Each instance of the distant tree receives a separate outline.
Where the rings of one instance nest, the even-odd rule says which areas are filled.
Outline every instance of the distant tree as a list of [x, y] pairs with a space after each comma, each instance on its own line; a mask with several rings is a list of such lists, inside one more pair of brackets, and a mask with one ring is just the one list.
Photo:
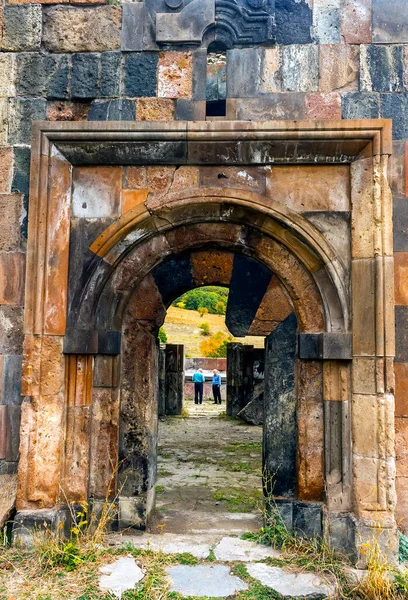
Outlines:
[[177, 308], [184, 309], [186, 308], [186, 306], [184, 302], [176, 302], [175, 305]]
[[[189, 310], [198, 310], [201, 308], [207, 308], [210, 314], [226, 314], [221, 312], [221, 303], [226, 306], [228, 299], [228, 289], [217, 286], [205, 286], [205, 287], [193, 289], [185, 294], [174, 302], [174, 306], [175, 306]], [[219, 305], [217, 309], [217, 304]]]
[[233, 340], [233, 337], [221, 331], [219, 331], [213, 335], [208, 339], [201, 342], [200, 346], [200, 350], [202, 355], [207, 357], [218, 358], [225, 358], [227, 355], [227, 344]]
[[222, 301], [218, 301], [216, 304], [215, 309], [217, 314], [225, 315], [226, 313], [226, 304]]
[[201, 332], [200, 332], [202, 336], [206, 336], [210, 335], [210, 326], [207, 322], [203, 322], [199, 327], [201, 330]]
[[198, 310], [200, 317], [202, 317], [207, 314], [209, 313], [209, 309], [206, 307], [199, 306]]
[[168, 340], [168, 337], [164, 328], [162, 327], [160, 327], [158, 334], [159, 343], [166, 344]]

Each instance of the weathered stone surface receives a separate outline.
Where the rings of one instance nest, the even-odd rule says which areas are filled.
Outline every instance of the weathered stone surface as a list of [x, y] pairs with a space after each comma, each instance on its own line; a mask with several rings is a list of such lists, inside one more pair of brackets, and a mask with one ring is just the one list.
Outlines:
[[100, 58], [101, 62], [100, 87], [99, 93], [100, 97], [114, 98], [120, 95], [120, 76], [121, 56], [121, 52], [103, 52]]
[[272, 48], [265, 48], [261, 55], [261, 70], [259, 84], [259, 91], [262, 93], [271, 93], [280, 92], [282, 89], [282, 58], [281, 49], [277, 47]]
[[87, 52], [110, 51], [119, 49], [120, 45], [121, 13], [120, 7], [114, 6], [106, 6], [86, 8], [56, 6], [44, 9], [44, 26], [43, 41], [47, 50], [51, 52]]
[[408, 306], [396, 306], [395, 309], [396, 350], [396, 362], [408, 362]]
[[166, 6], [167, 10], [156, 13], [156, 38], [157, 42], [179, 42], [183, 43], [192, 42], [201, 42], [203, 34], [206, 28], [214, 23], [215, 15], [215, 6], [213, 0], [190, 0], [182, 10], [178, 13], [169, 12], [167, 4]]
[[408, 252], [408, 200], [405, 198], [395, 198], [393, 202], [393, 223], [394, 245], [394, 252]]
[[382, 108], [382, 114], [383, 118], [393, 119], [393, 139], [400, 140], [408, 138], [408, 93], [395, 93], [391, 94], [381, 94]]
[[147, 197], [148, 190], [122, 190], [122, 214], [123, 214], [137, 206], [142, 203], [146, 201]]
[[59, 55], [45, 55], [38, 53], [22, 53], [17, 55], [17, 71], [16, 94], [22, 96], [43, 96], [50, 99], [64, 99], [68, 98], [68, 91], [69, 69], [68, 56], [63, 54]]
[[193, 64], [191, 52], [166, 52], [161, 54], [158, 65], [157, 84], [157, 94], [159, 98], [191, 98], [192, 94], [192, 66]]
[[344, 92], [359, 90], [358, 76], [359, 72], [359, 50], [358, 46], [351, 46], [343, 44], [322, 44], [319, 48], [319, 90], [323, 92], [341, 91]]
[[354, 260], [352, 266], [352, 282], [355, 292], [353, 304], [353, 353], [361, 356], [371, 356], [375, 355], [375, 321], [374, 298], [375, 281], [374, 262], [372, 259], [361, 259], [359, 260]]
[[17, 487], [17, 474], [5, 474], [0, 476], [0, 528], [3, 528], [5, 524], [12, 516], [15, 506]]
[[205, 120], [206, 114], [206, 104], [205, 100], [201, 101], [195, 101], [182, 98], [176, 99], [176, 120], [184, 120], [188, 121], [201, 120]]
[[8, 140], [10, 144], [30, 144], [31, 140], [32, 120], [45, 120], [46, 116], [46, 100], [41, 98], [15, 98], [10, 100], [9, 105], [9, 121]]
[[84, 53], [82, 54], [73, 54], [72, 59], [71, 90], [71, 94], [72, 98], [94, 98], [98, 96], [99, 86], [99, 55], [95, 53]]
[[248, 541], [233, 537], [223, 537], [219, 543], [215, 546], [214, 553], [217, 560], [222, 562], [243, 561], [254, 562], [263, 560], [269, 557], [278, 558], [281, 556], [281, 552], [278, 550], [271, 547], [264, 546]]
[[98, 101], [92, 102], [88, 117], [90, 121], [103, 121], [107, 120], [120, 121], [134, 121], [136, 117], [136, 108], [135, 101], [127, 99], [116, 99], [118, 100]]
[[313, 7], [313, 35], [317, 42], [321, 44], [333, 44], [340, 43], [341, 39], [340, 32], [340, 14], [341, 0], [314, 0]]
[[372, 92], [352, 92], [354, 93], [349, 93], [342, 96], [342, 117], [345, 119], [372, 119], [379, 118], [380, 114], [380, 94]]
[[87, 103], [73, 102], [51, 102], [47, 104], [47, 120], [52, 121], [86, 121], [88, 118], [88, 114], [91, 106]]
[[74, 169], [73, 180], [72, 212], [74, 217], [89, 218], [98, 218], [119, 216], [120, 202], [120, 196], [122, 184], [122, 169], [119, 167], [79, 167]]
[[259, 75], [259, 54], [256, 48], [248, 49], [236, 49], [227, 51], [227, 98], [239, 98], [252, 97], [256, 95]]
[[354, 162], [350, 168], [352, 183], [351, 195], [352, 213], [351, 217], [352, 253], [353, 258], [368, 258], [374, 256], [374, 238], [372, 224], [374, 217], [373, 167], [372, 159], [362, 159]]
[[408, 417], [408, 363], [398, 362], [394, 362], [395, 380], [395, 413], [397, 417]]
[[303, 92], [316, 91], [318, 88], [318, 47], [315, 45], [292, 45], [283, 47], [283, 67], [282, 71], [283, 75], [282, 87], [284, 91], [292, 91]]
[[246, 568], [250, 576], [261, 582], [261, 584], [272, 589], [284, 598], [299, 598], [321, 599], [335, 594], [335, 587], [326, 582], [316, 574], [310, 573], [290, 573], [279, 567], [272, 567], [262, 563], [256, 564], [247, 564]]
[[196, 286], [209, 285], [223, 285], [228, 286], [230, 282], [233, 263], [233, 254], [217, 250], [209, 250], [201, 252], [194, 252], [191, 257], [191, 271]]
[[18, 249], [20, 245], [20, 221], [22, 214], [22, 198], [20, 194], [0, 194], [0, 212], [2, 216], [2, 227], [0, 231], [0, 251], [8, 251]]
[[2, 377], [2, 404], [19, 406], [22, 402], [21, 391], [22, 358], [21, 355], [4, 355], [4, 363]]
[[392, 147], [393, 151], [393, 155], [389, 165], [388, 166], [388, 178], [392, 194], [394, 198], [404, 198], [408, 196], [407, 176], [408, 170], [406, 167], [406, 163], [408, 160], [408, 152], [406, 152], [406, 141], [393, 141]]
[[341, 118], [341, 98], [340, 94], [336, 92], [328, 93], [320, 93], [316, 92], [306, 94], [305, 101], [307, 118], [313, 120], [324, 120], [326, 119], [333, 120]]
[[276, 44], [306, 44], [312, 41], [310, 32], [312, 24], [312, 10], [310, 4], [307, 0], [275, 0]]
[[203, 166], [199, 168], [201, 186], [227, 187], [237, 189], [244, 189], [253, 191], [261, 194], [265, 194], [266, 182], [266, 178], [269, 174], [269, 169], [264, 167], [231, 167], [227, 166], [222, 168], [218, 168], [211, 166]]
[[403, 73], [404, 69], [403, 62], [403, 46], [394, 46], [374, 45], [362, 46], [360, 52], [360, 90], [365, 91], [392, 92], [398, 92], [403, 91], [404, 87], [403, 82]]
[[234, 118], [241, 120], [261, 120], [300, 119], [305, 119], [305, 109], [304, 94], [298, 93], [277, 93], [275, 94], [258, 96], [257, 98], [239, 99], [234, 102]]
[[404, 43], [408, 42], [408, 18], [406, 10], [406, 5], [404, 0], [394, 0], [391, 4], [386, 0], [373, 0], [372, 10], [373, 12], [372, 18], [373, 24], [373, 43]]
[[109, 388], [94, 388], [92, 394], [92, 433], [91, 437], [89, 465], [90, 465], [89, 481], [90, 493], [96, 498], [101, 499], [105, 499], [107, 495], [112, 498], [114, 494], [114, 478], [113, 474], [116, 467], [117, 461], [119, 406], [119, 395], [117, 391]]
[[169, 121], [174, 120], [175, 112], [175, 107], [174, 100], [167, 98], [141, 98], [137, 100], [137, 106], [136, 117], [138, 121]]
[[145, 22], [145, 6], [143, 2], [134, 3], [128, 2], [123, 4], [122, 9], [122, 34], [121, 47], [122, 51], [139, 51], [143, 50], [143, 41]]
[[240, 418], [249, 423], [253, 425], [263, 425], [264, 421], [264, 394], [265, 393], [261, 392], [251, 399], [248, 403], [237, 415]]
[[394, 255], [395, 293], [395, 303], [398, 305], [408, 305], [408, 252], [396, 252]]
[[371, 27], [372, 13], [371, 15], [372, 4], [372, 0], [344, 0], [341, 6], [340, 25], [341, 34], [345, 43], [350, 44], [363, 44], [370, 43], [372, 38], [371, 31]]
[[221, 565], [210, 566], [206, 565], [199, 565], [195, 566], [185, 565], [178, 565], [171, 567], [167, 567], [166, 571], [169, 576], [172, 583], [171, 587], [171, 591], [180, 593], [184, 596], [196, 596], [215, 597], [215, 598], [232, 596], [239, 591], [248, 589], [247, 584], [235, 576], [231, 575], [229, 567]]
[[147, 188], [147, 174], [146, 167], [139, 166], [135, 167], [129, 166], [124, 169], [123, 186], [124, 188], [137, 189], [143, 189]]
[[0, 304], [22, 305], [24, 296], [25, 270], [25, 254], [18, 252], [0, 253]]
[[13, 157], [12, 148], [8, 146], [0, 147], [0, 193], [9, 193], [11, 188], [12, 175]]
[[[14, 53], [10, 53], [0, 52], [0, 97], [11, 97], [15, 95], [16, 91], [15, 85], [16, 75], [16, 57]], [[1, 119], [0, 122], [1, 125]], [[1, 126], [0, 129], [1, 132]]]
[[133, 53], [125, 56], [124, 69], [124, 91], [127, 96], [136, 97], [156, 97], [157, 71], [159, 57], [156, 53]]
[[4, 7], [3, 18], [2, 50], [22, 51], [39, 50], [41, 43], [42, 19], [42, 13], [41, 6], [35, 5], [31, 5], [13, 6], [9, 5]]
[[0, 98], [0, 144], [5, 145], [7, 144], [8, 132], [8, 99]]
[[137, 565], [135, 559], [131, 557], [121, 557], [113, 563], [99, 568], [100, 572], [105, 573], [99, 579], [99, 587], [104, 591], [108, 592], [118, 598], [121, 598], [124, 591], [133, 589], [137, 583], [143, 579], [145, 574], [143, 570]]

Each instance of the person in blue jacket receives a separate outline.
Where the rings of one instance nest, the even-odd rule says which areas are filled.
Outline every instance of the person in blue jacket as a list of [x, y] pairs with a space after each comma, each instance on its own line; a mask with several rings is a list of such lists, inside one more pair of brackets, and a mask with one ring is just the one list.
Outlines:
[[202, 404], [203, 398], [203, 387], [205, 380], [202, 369], [198, 369], [194, 374], [192, 378], [192, 380], [194, 383], [195, 400], [195, 404]]
[[221, 394], [221, 377], [216, 369], [213, 370], [212, 385], [212, 390], [215, 404], [220, 404], [222, 403]]

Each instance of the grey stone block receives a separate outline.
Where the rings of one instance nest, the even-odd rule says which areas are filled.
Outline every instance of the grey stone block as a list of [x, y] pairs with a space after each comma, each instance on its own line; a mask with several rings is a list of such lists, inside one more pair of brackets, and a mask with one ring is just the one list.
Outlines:
[[[289, 501], [276, 499], [271, 503], [267, 503], [266, 509], [267, 515], [271, 513], [271, 510], [274, 514], [277, 511], [284, 524], [288, 531], [293, 531], [293, 501]], [[267, 518], [268, 521], [268, 515]]]
[[275, 0], [276, 43], [284, 45], [291, 44], [306, 44], [312, 42], [310, 32], [312, 24], [312, 11], [306, 0]]
[[8, 405], [20, 405], [22, 400], [21, 393], [22, 355], [6, 355], [4, 359], [2, 385], [2, 398], [1, 403]]
[[6, 446], [6, 461], [11, 462], [15, 462], [19, 460], [20, 427], [21, 415], [21, 407], [18, 405], [7, 405], [7, 423]]
[[396, 349], [395, 362], [408, 362], [408, 306], [395, 306], [395, 327], [396, 345]]
[[340, 27], [340, 0], [337, 0], [337, 2], [325, 0], [315, 0], [313, 7], [313, 38], [320, 44], [337, 44], [341, 42]]
[[263, 2], [259, 0], [236, 0], [233, 2], [215, 2], [215, 41], [223, 43], [228, 48], [235, 46], [239, 47], [256, 45], [274, 42], [275, 38], [274, 18], [275, 6], [274, 0]]
[[46, 529], [55, 533], [60, 532], [61, 535], [69, 538], [72, 518], [68, 507], [63, 507], [59, 509], [46, 509], [26, 510], [17, 512], [13, 521], [12, 538], [13, 545], [27, 548], [31, 548], [33, 544], [33, 540], [32, 535], [36, 532], [43, 531]]
[[67, 55], [45, 55], [38, 53], [22, 53], [17, 56], [17, 72], [16, 93], [20, 96], [44, 96], [50, 99], [68, 99], [69, 62]]
[[206, 100], [196, 101], [181, 98], [183, 99], [177, 99], [176, 104], [176, 120], [184, 120], [188, 121], [205, 120], [206, 114]]
[[259, 51], [254, 47], [249, 49], [235, 49], [227, 51], [227, 97], [232, 98], [243, 98], [256, 96], [259, 77]]
[[381, 94], [382, 108], [382, 117], [392, 119], [393, 121], [393, 139], [399, 140], [408, 139], [408, 93], [393, 93], [389, 94]]
[[403, 46], [392, 46], [370, 45], [361, 47], [360, 56], [361, 69], [360, 72], [360, 89], [367, 91], [377, 91], [382, 92], [403, 91], [404, 87], [403, 80], [404, 69]]
[[211, 25], [215, 23], [215, 0], [192, 0], [185, 4], [181, 12], [163, 13], [156, 12], [156, 41], [160, 43], [181, 43], [196, 42], [201, 43], [204, 31]]
[[394, 252], [408, 252], [408, 199], [404, 198], [394, 198], [393, 203], [393, 225], [394, 247]]
[[107, 52], [101, 54], [101, 66], [100, 87], [99, 96], [102, 98], [112, 98], [120, 96], [120, 76], [121, 56], [121, 52]]
[[350, 557], [356, 560], [356, 546], [355, 523], [353, 518], [347, 514], [336, 514], [330, 513], [327, 518], [325, 523], [330, 543], [334, 550]]
[[193, 52], [193, 71], [192, 94], [192, 100], [197, 101], [202, 100], [206, 100], [207, 96], [206, 89], [206, 82], [207, 60], [207, 50], [203, 49], [200, 49]]
[[323, 533], [322, 510], [322, 505], [317, 503], [307, 503], [295, 502], [293, 508], [293, 529], [299, 536], [309, 538], [322, 537]]
[[323, 359], [332, 360], [352, 360], [352, 338], [351, 334], [345, 333], [323, 333], [321, 336], [321, 353]]
[[157, 80], [157, 76], [158, 54], [154, 53], [135, 53], [125, 56], [124, 73], [124, 92], [126, 96], [135, 97], [152, 97], [156, 96]]
[[125, 99], [116, 99], [118, 100], [100, 101], [92, 102], [88, 117], [89, 121], [103, 121], [107, 120], [130, 121], [134, 121], [136, 117], [136, 109], [134, 101]]
[[34, 5], [5, 5], [3, 15], [3, 32], [1, 48], [4, 50], [21, 51], [39, 50], [41, 45], [42, 21], [42, 9], [41, 5]]
[[77, 54], [73, 54], [72, 59], [71, 88], [71, 97], [75, 99], [92, 98], [98, 97], [99, 93], [99, 69], [100, 55], [97, 53], [81, 53]]
[[316, 91], [318, 88], [318, 45], [292, 45], [283, 47], [283, 56], [282, 79], [283, 90], [290, 91], [305, 92]]
[[145, 4], [142, 2], [133, 3], [127, 2], [122, 5], [122, 32], [121, 49], [124, 51], [141, 51], [144, 47], [143, 42], [146, 14]]
[[29, 148], [14, 147], [14, 171], [11, 191], [14, 193], [19, 193], [23, 194], [23, 203], [25, 210], [21, 224], [21, 234], [23, 238], [27, 239], [28, 213], [29, 185], [30, 175], [30, 162], [31, 152]]
[[372, 9], [373, 39], [373, 43], [408, 43], [408, 13], [406, 0], [373, 0]]
[[120, 354], [121, 344], [121, 331], [106, 331], [98, 330], [98, 353], [102, 355], [116, 355]]
[[37, 120], [46, 120], [46, 100], [41, 98], [14, 98], [9, 100], [9, 120], [8, 143], [13, 144], [31, 144], [31, 139], [32, 121]]
[[375, 119], [380, 117], [380, 94], [373, 92], [353, 92], [342, 95], [342, 118], [347, 119]]
[[269, 95], [264, 95], [249, 99], [240, 99], [236, 100], [236, 113], [235, 118], [239, 120], [283, 120], [287, 119], [296, 120], [305, 118], [305, 109], [304, 94], [300, 93], [276, 93]]
[[63, 352], [66, 354], [82, 354], [86, 355], [93, 354], [98, 354], [98, 332], [94, 330], [67, 329], [64, 338], [64, 343]]
[[299, 358], [305, 360], [313, 360], [321, 358], [320, 353], [321, 352], [320, 345], [320, 334], [308, 334], [300, 333], [298, 337], [298, 348]]

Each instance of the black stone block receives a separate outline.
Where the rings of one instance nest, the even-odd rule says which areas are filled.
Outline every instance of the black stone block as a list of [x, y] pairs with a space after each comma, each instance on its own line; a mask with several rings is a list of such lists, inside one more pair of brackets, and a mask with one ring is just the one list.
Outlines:
[[384, 92], [403, 91], [404, 87], [403, 78], [404, 67], [403, 46], [389, 46], [372, 44], [367, 46], [366, 55], [367, 65], [369, 72], [373, 91]]
[[323, 333], [321, 336], [321, 355], [323, 359], [338, 360], [352, 360], [352, 339], [351, 334], [343, 333]]
[[207, 51], [204, 49], [200, 49], [193, 52], [193, 71], [192, 94], [192, 99], [196, 101], [202, 100], [206, 100], [206, 82], [207, 60]]
[[222, 43], [225, 47], [230, 48], [233, 46], [241, 47], [273, 42], [275, 40], [273, 22], [274, 24], [275, 0], [268, 0], [264, 2], [261, 0], [236, 0], [232, 2], [215, 1], [215, 41]]
[[320, 334], [308, 334], [300, 333], [298, 337], [299, 347], [299, 359], [310, 360], [320, 359], [321, 357], [320, 338]]
[[236, 254], [234, 258], [226, 316], [226, 323], [229, 330], [232, 334], [238, 337], [242, 337], [246, 336], [267, 289], [272, 277], [272, 272], [263, 264], [243, 254]]
[[43, 531], [48, 530], [48, 532], [59, 533], [67, 538], [70, 538], [70, 531], [72, 523], [70, 508], [66, 507], [62, 507], [58, 509], [46, 509], [26, 510], [17, 512], [13, 521], [12, 538], [13, 544], [28, 547], [32, 546], [32, 534]]
[[98, 332], [94, 330], [67, 329], [64, 338], [64, 343], [63, 352], [66, 354], [82, 354], [86, 355], [91, 354], [98, 354]]
[[8, 405], [7, 408], [6, 452], [5, 460], [9, 462], [14, 462], [19, 460], [20, 429], [21, 413], [21, 407], [18, 405]]
[[69, 64], [68, 56], [63, 54], [45, 55], [38, 53], [22, 53], [17, 55], [17, 74], [16, 91], [18, 96], [44, 96], [50, 99], [64, 99], [68, 98]]
[[46, 120], [46, 100], [42, 98], [14, 98], [9, 100], [9, 121], [8, 144], [31, 144], [32, 124], [34, 120]]
[[116, 355], [120, 354], [121, 346], [121, 331], [104, 331], [98, 330], [98, 353], [104, 355]]
[[308, 503], [294, 502], [293, 511], [293, 530], [300, 536], [309, 538], [322, 537], [323, 533], [322, 518], [322, 505], [315, 503]]
[[408, 252], [408, 198], [394, 198], [393, 203], [393, 225], [394, 247], [395, 252]]
[[188, 253], [183, 256], [165, 261], [153, 270], [153, 276], [163, 300], [163, 304], [167, 307], [176, 299], [184, 293], [196, 287], [191, 273], [190, 256]]
[[3, 370], [2, 389], [2, 396], [1, 403], [8, 405], [20, 405], [22, 400], [21, 391], [22, 355], [6, 355], [4, 358]]
[[392, 119], [393, 121], [393, 139], [399, 140], [408, 139], [408, 93], [390, 93], [381, 95], [382, 105], [382, 117]]
[[312, 11], [306, 0], [276, 0], [275, 5], [275, 32], [277, 44], [305, 44], [313, 42], [310, 34], [312, 23]]
[[293, 531], [293, 501], [289, 501], [278, 499], [274, 499], [271, 503], [268, 499], [266, 503], [267, 523], [271, 514], [276, 520], [276, 511], [278, 514], [278, 518], [280, 518], [288, 531]]
[[99, 97], [99, 71], [100, 55], [96, 53], [79, 53], [72, 55], [71, 91], [71, 97], [74, 99], [86, 99]]
[[101, 66], [100, 89], [99, 96], [109, 98], [118, 97], [120, 94], [120, 74], [121, 52], [106, 52], [101, 54]]
[[25, 210], [21, 225], [21, 232], [22, 238], [27, 239], [28, 213], [29, 190], [30, 170], [30, 162], [31, 152], [29, 148], [14, 147], [14, 171], [11, 190], [14, 193], [18, 193], [23, 194], [24, 198], [23, 202]]
[[135, 101], [124, 99], [116, 99], [118, 100], [98, 101], [92, 102], [88, 117], [88, 121], [104, 121], [108, 120], [121, 121], [134, 121], [136, 117], [136, 112]]
[[182, 98], [176, 100], [176, 120], [194, 121], [197, 120], [205, 120], [206, 114], [206, 104], [205, 100], [198, 101]]
[[125, 56], [124, 73], [124, 91], [126, 96], [135, 97], [152, 97], [156, 96], [157, 78], [158, 54], [154, 53], [132, 53]]
[[355, 524], [352, 518], [346, 514], [339, 514], [337, 515], [329, 514], [327, 520], [327, 527], [330, 543], [330, 544], [334, 550], [350, 557], [356, 559], [356, 537]]
[[395, 362], [408, 362], [408, 306], [395, 306], [395, 324], [396, 346], [396, 351]]
[[353, 92], [351, 93], [347, 93], [342, 96], [342, 119], [375, 119], [380, 117], [380, 94], [373, 92]]
[[50, 99], [65, 99], [69, 97], [68, 90], [69, 68], [68, 58], [67, 55], [54, 55], [45, 57], [45, 70], [47, 74], [46, 89], [46, 96]]

